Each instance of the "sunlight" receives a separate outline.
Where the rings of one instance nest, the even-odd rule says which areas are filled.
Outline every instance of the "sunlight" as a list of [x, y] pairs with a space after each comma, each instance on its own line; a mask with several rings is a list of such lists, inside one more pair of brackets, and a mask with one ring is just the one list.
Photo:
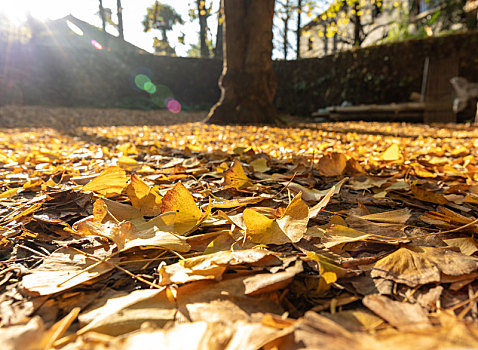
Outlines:
[[35, 18], [42, 21], [48, 19], [52, 14], [52, 10], [51, 6], [46, 6], [42, 3], [35, 1], [30, 1], [17, 1], [5, 2], [0, 8], [0, 14], [6, 16], [12, 23], [16, 25], [20, 25], [26, 21], [28, 16], [30, 15]]

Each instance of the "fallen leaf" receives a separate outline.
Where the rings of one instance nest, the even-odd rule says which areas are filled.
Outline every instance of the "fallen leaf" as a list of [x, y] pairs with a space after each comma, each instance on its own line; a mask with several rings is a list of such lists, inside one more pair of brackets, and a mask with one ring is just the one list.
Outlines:
[[478, 270], [478, 258], [471, 257], [450, 250], [431, 247], [405, 246], [376, 262], [370, 276], [374, 278], [379, 277], [392, 280], [396, 282], [405, 284], [413, 288], [417, 286], [429, 283], [437, 283], [442, 282], [451, 277], [461, 278], [467, 278], [467, 275]]
[[96, 177], [84, 186], [83, 185], [82, 191], [90, 191], [95, 192], [106, 197], [110, 197], [121, 194], [124, 189], [126, 188], [128, 179], [124, 170], [116, 166], [112, 166], [107, 168]]
[[247, 176], [240, 162], [236, 158], [232, 165], [228, 170], [223, 173], [224, 179], [224, 186], [228, 187], [232, 187], [238, 189], [243, 189], [252, 186], [251, 180]]
[[388, 161], [396, 161], [401, 159], [402, 157], [400, 149], [400, 147], [396, 144], [395, 143], [390, 146], [382, 153], [379, 156], [381, 160]]
[[363, 304], [372, 311], [387, 321], [388, 323], [402, 331], [413, 331], [431, 328], [431, 323], [425, 312], [420, 305], [396, 301], [392, 300], [385, 296], [376, 294], [368, 295], [363, 298]]
[[301, 198], [301, 192], [293, 198], [293, 199], [287, 207], [283, 215], [277, 219], [270, 219], [264, 215], [259, 213], [255, 209], [246, 208], [243, 213], [243, 217], [246, 228], [246, 233], [252, 242], [263, 244], [283, 244], [289, 242], [298, 242], [303, 236], [307, 229], [307, 225], [309, 218], [309, 208]]
[[331, 153], [333, 154], [326, 155], [320, 158], [317, 166], [321, 175], [328, 176], [338, 176], [343, 174], [347, 164], [347, 159], [345, 155], [341, 153]]
[[128, 196], [134, 208], [138, 209], [145, 216], [158, 216], [161, 212], [160, 206], [162, 197], [136, 175], [133, 174], [131, 177], [131, 181], [126, 190]]

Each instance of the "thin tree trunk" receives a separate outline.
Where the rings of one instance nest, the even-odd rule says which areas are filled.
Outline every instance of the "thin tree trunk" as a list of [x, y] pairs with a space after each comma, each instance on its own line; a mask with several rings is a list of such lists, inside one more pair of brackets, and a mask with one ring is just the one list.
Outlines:
[[122, 11], [121, 0], [117, 0], [117, 9], [118, 25], [119, 37], [123, 40], [124, 40], [123, 25]]
[[277, 112], [274, 106], [273, 101], [277, 86], [271, 58], [272, 54], [272, 26], [274, 10], [274, 0], [223, 0], [223, 6], [225, 13], [224, 29], [225, 37], [223, 71], [219, 83], [221, 90], [221, 97], [219, 101], [211, 110], [206, 122], [220, 124], [236, 124], [273, 123], [277, 122]]
[[354, 12], [355, 10], [354, 19], [354, 46], [360, 46], [362, 42], [361, 33], [361, 17], [359, 14], [360, 9], [360, 5], [358, 0], [354, 1]]
[[297, 21], [296, 40], [296, 57], [298, 61], [301, 57], [300, 49], [301, 39], [301, 24], [302, 4], [302, 0], [298, 0], [297, 9]]
[[217, 58], [223, 58], [223, 35], [224, 37], [223, 31], [224, 13], [223, 9], [222, 2], [220, 2], [220, 7], [218, 13], [218, 21], [217, 28], [216, 41], [216, 45], [214, 51], [214, 56]]
[[209, 50], [207, 46], [206, 38], [207, 34], [207, 17], [206, 10], [205, 6], [201, 8], [201, 0], [197, 0], [198, 15], [199, 19], [200, 27], [200, 51], [201, 57], [209, 57]]
[[288, 50], [288, 30], [289, 32], [288, 26], [290, 15], [289, 0], [286, 0], [286, 2], [284, 6], [285, 12], [285, 16], [283, 19], [284, 25], [283, 44], [283, 50], [284, 60], [287, 60]]
[[104, 9], [102, 0], [99, 0], [99, 11], [102, 22], [102, 27], [104, 33], [106, 30], [106, 21]]

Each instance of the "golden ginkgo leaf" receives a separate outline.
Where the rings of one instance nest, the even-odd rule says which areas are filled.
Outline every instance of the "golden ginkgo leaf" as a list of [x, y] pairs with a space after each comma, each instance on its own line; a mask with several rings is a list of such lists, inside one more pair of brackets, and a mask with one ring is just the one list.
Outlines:
[[394, 143], [390, 146], [382, 153], [379, 156], [381, 160], [388, 161], [396, 161], [401, 159], [402, 157], [400, 149], [398, 145]]
[[148, 216], [156, 216], [161, 213], [160, 206], [162, 197], [148, 185], [140, 178], [136, 175], [133, 174], [131, 177], [131, 181], [126, 190], [129, 198], [134, 208], [139, 209], [143, 215]]
[[96, 177], [84, 186], [83, 185], [82, 191], [90, 191], [95, 192], [106, 197], [110, 197], [121, 194], [128, 184], [127, 185], [128, 179], [124, 170], [117, 166], [112, 166], [107, 168]]
[[470, 278], [468, 274], [478, 271], [478, 259], [451, 250], [439, 248], [420, 246], [404, 246], [376, 263], [371, 273], [371, 277], [381, 277], [387, 279], [413, 287], [424, 284], [458, 280], [462, 279]]
[[292, 242], [298, 242], [303, 236], [306, 231], [309, 218], [309, 208], [305, 202], [301, 199], [301, 193], [298, 193], [293, 199], [287, 207], [283, 215], [277, 219], [271, 219], [253, 209], [248, 208], [244, 210], [243, 217], [246, 228], [246, 232], [252, 242], [262, 244], [282, 244]]
[[181, 235], [187, 233], [192, 229], [197, 226], [198, 222], [203, 218], [203, 214], [196, 204], [193, 197], [189, 191], [182, 183], [178, 182], [173, 188], [166, 193], [161, 202], [161, 212], [165, 213], [168, 212], [176, 212], [176, 217], [174, 223], [174, 232]]
[[249, 187], [252, 185], [251, 180], [247, 176], [240, 162], [236, 159], [228, 170], [223, 173], [224, 177], [224, 185], [227, 187], [232, 187], [237, 189], [241, 189]]

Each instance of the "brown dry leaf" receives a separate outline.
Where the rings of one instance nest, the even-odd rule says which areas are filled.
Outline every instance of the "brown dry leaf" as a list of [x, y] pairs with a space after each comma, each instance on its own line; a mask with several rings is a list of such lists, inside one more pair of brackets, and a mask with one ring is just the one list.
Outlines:
[[277, 219], [271, 219], [253, 209], [246, 208], [243, 213], [243, 217], [246, 228], [246, 234], [252, 242], [262, 244], [282, 244], [290, 242], [296, 243], [302, 238], [306, 231], [309, 218], [309, 208], [305, 202], [301, 199], [301, 192], [292, 200], [285, 210], [283, 215]]
[[108, 295], [108, 299], [100, 301], [105, 304], [86, 311], [79, 316], [80, 324], [84, 326], [78, 331], [78, 334], [84, 334], [87, 332], [93, 331], [111, 335], [117, 335], [124, 334], [139, 329], [144, 322], [150, 322], [152, 326], [162, 327], [168, 322], [174, 320], [177, 311], [175, 303], [168, 299], [167, 294], [162, 290], [148, 290], [140, 290], [134, 291], [126, 295], [119, 293], [115, 296]]
[[112, 197], [121, 194], [127, 185], [128, 179], [124, 170], [116, 166], [112, 166], [107, 168], [96, 177], [84, 186], [83, 185], [82, 191], [90, 191], [95, 192], [106, 197]]
[[377, 294], [371, 294], [373, 295], [368, 295], [363, 298], [363, 304], [372, 311], [388, 322], [388, 323], [402, 331], [414, 331], [426, 329], [431, 327], [431, 323], [425, 312], [420, 305], [396, 301], [392, 300], [385, 296]]
[[2, 341], [1, 349], [8, 350], [39, 350], [39, 345], [43, 342], [46, 330], [41, 318], [36, 316], [26, 322], [26, 323], [0, 328], [0, 338]]
[[445, 249], [430, 247], [408, 246], [404, 246], [375, 263], [371, 276], [375, 278], [379, 277], [387, 279], [413, 287], [430, 283], [437, 283], [449, 280], [456, 280], [470, 278], [466, 275], [478, 271], [478, 258], [470, 257], [460, 253]]
[[[98, 262], [98, 260], [90, 258], [77, 250], [69, 247], [64, 247], [58, 249], [45, 259], [41, 265], [31, 271], [31, 274], [24, 276], [22, 282], [22, 287], [24, 291], [31, 295], [51, 295], [91, 281], [103, 275], [114, 268], [112, 264], [105, 262]], [[111, 253], [97, 249], [94, 256], [100, 259], [108, 257]], [[115, 262], [113, 259], [109, 261]]]
[[411, 216], [411, 210], [407, 208], [403, 208], [405, 209], [400, 209], [391, 211], [372, 214], [361, 216], [360, 218], [366, 220], [385, 223], [400, 224], [405, 224]]
[[249, 163], [249, 164], [253, 169], [254, 172], [262, 172], [260, 173], [266, 172], [270, 170], [267, 163], [267, 159], [263, 158], [258, 158]]
[[457, 238], [452, 238], [443, 240], [448, 246], [452, 247], [456, 247], [460, 249], [460, 252], [466, 255], [470, 256], [477, 252], [478, 252], [478, 243], [471, 237], [461, 237]]
[[412, 184], [411, 188], [413, 195], [418, 199], [427, 202], [429, 202], [441, 205], [447, 204], [449, 201], [445, 198], [443, 194], [438, 193], [426, 190]]
[[[331, 192], [331, 188], [324, 190], [310, 189], [298, 184], [293, 182], [289, 183], [288, 182], [284, 182], [280, 184], [282, 184], [285, 186], [295, 194], [302, 192], [302, 199], [308, 201], [320, 201]], [[332, 195], [340, 192], [342, 186], [349, 178], [344, 178], [333, 186], [334, 190], [332, 191]]]
[[141, 179], [137, 175], [133, 174], [131, 177], [131, 181], [126, 190], [128, 196], [134, 208], [139, 209], [143, 216], [158, 216], [161, 212], [160, 208], [161, 202], [161, 196]]
[[174, 225], [174, 232], [181, 235], [188, 233], [195, 228], [205, 218], [203, 214], [196, 204], [192, 195], [180, 181], [173, 188], [166, 193], [161, 202], [161, 210], [163, 213], [170, 212], [175, 212], [176, 214]]
[[229, 268], [241, 264], [245, 264], [262, 267], [276, 265], [280, 264], [280, 259], [273, 253], [269, 251], [261, 249], [250, 249], [239, 251], [223, 251], [207, 255], [182, 260], [177, 263], [171, 265], [161, 266], [158, 271], [160, 278], [160, 285], [168, 285], [174, 283], [185, 283], [193, 281], [212, 279], [220, 279], [224, 272]]
[[324, 156], [320, 159], [317, 166], [321, 175], [328, 176], [338, 176], [343, 174], [347, 164], [347, 158], [344, 154], [340, 153], [332, 153], [332, 154]]
[[238, 189], [243, 189], [251, 186], [252, 184], [251, 180], [247, 176], [239, 160], [235, 159], [232, 165], [228, 170], [223, 173], [224, 179], [224, 187], [232, 187]]

